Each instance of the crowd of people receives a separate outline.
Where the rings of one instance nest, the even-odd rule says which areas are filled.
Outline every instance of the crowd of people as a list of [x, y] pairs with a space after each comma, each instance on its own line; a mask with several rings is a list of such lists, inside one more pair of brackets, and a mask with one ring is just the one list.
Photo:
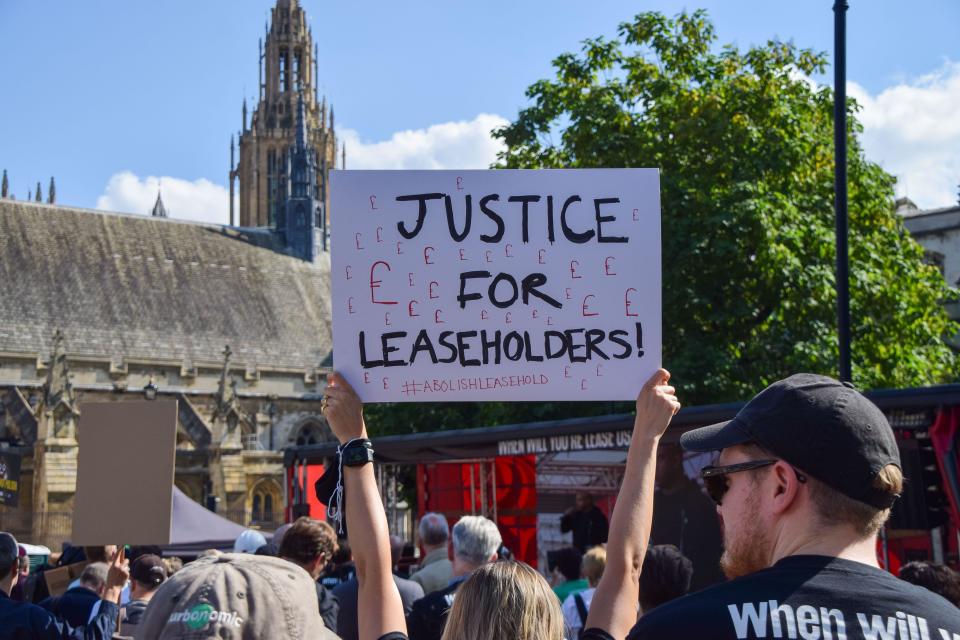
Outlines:
[[[572, 534], [572, 545], [550, 551], [543, 573], [506, 556], [497, 523], [481, 516], [462, 516], [451, 526], [444, 514], [424, 513], [417, 531], [422, 554], [412, 569], [401, 563], [405, 541], [390, 534], [370, 460], [372, 456], [358, 397], [340, 375], [333, 374], [322, 406], [340, 446], [329, 523], [304, 517], [277, 530], [270, 540], [254, 530], [240, 535], [231, 554], [212, 550], [185, 564], [148, 548], [72, 548], [65, 551], [60, 563], [86, 562], [78, 578], [62, 594], [50, 595], [36, 575], [25, 572], [23, 550], [12, 535], [0, 532], [0, 638], [342, 638], [350, 640], [586, 640], [683, 638], [764, 638], [925, 640], [960, 639], [960, 576], [946, 566], [917, 561], [902, 566], [899, 578], [878, 567], [876, 540], [904, 483], [895, 436], [883, 414], [854, 388], [826, 377], [802, 374], [774, 383], [748, 403], [733, 420], [683, 433], [678, 446], [659, 442], [680, 405], [666, 371], [660, 370], [641, 388], [622, 484], [609, 520], [586, 492], [561, 519], [561, 530]], [[706, 493], [682, 471], [682, 451], [717, 453], [716, 462], [699, 471]]]

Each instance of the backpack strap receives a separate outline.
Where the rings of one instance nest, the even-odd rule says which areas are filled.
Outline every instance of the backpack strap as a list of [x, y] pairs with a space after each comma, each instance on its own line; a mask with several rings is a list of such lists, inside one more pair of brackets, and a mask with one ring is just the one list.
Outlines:
[[581, 628], [585, 626], [588, 614], [588, 611], [584, 601], [580, 593], [574, 593], [574, 599], [581, 622]]

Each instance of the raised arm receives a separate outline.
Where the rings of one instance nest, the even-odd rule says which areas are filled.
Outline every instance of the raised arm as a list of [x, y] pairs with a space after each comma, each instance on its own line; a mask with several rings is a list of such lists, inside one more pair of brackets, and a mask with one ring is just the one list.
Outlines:
[[[407, 632], [401, 598], [392, 575], [388, 528], [383, 503], [377, 487], [372, 464], [357, 467], [343, 467], [343, 483], [345, 495], [345, 511], [348, 538], [353, 552], [359, 585], [358, 610], [363, 614], [358, 618], [359, 640], [375, 640], [390, 632]], [[326, 408], [324, 414], [332, 430], [342, 444], [358, 438], [367, 438], [360, 399], [342, 376], [335, 373], [329, 377], [325, 397]]]
[[660, 369], [644, 385], [636, 401], [636, 417], [623, 480], [610, 522], [606, 567], [591, 603], [585, 629], [595, 628], [603, 630], [616, 639], [624, 638], [636, 622], [640, 571], [650, 534], [652, 518], [656, 452], [660, 438], [680, 406], [673, 387], [667, 385], [670, 375], [666, 370]]

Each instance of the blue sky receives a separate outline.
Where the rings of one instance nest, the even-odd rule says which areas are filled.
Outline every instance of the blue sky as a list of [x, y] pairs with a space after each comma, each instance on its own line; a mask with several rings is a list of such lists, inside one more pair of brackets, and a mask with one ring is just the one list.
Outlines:
[[[239, 128], [241, 99], [257, 92], [257, 39], [262, 33], [272, 0], [59, 1], [47, 0], [0, 0], [0, 56], [3, 78], [0, 105], [0, 168], [7, 168], [16, 197], [55, 174], [60, 203], [140, 211], [144, 200], [155, 196], [157, 177], [163, 176], [165, 195], [170, 189], [174, 216], [222, 219], [230, 135]], [[818, 50], [832, 51], [832, 2], [759, 0], [610, 2], [525, 1], [336, 3], [302, 0], [320, 45], [320, 84], [335, 106], [338, 126], [348, 141], [348, 165], [396, 167], [485, 166], [497, 147], [485, 137], [490, 125], [513, 117], [525, 103], [524, 91], [530, 83], [551, 74], [550, 61], [561, 52], [577, 49], [583, 38], [615, 33], [616, 25], [639, 11], [654, 9], [672, 14], [684, 8], [707, 8], [722, 42], [733, 42], [743, 47], [775, 37]], [[852, 0], [849, 13], [848, 72], [854, 94], [866, 101], [867, 152], [902, 179], [901, 188], [923, 206], [950, 205], [960, 175], [960, 43], [956, 36], [960, 7], [956, 0]]]

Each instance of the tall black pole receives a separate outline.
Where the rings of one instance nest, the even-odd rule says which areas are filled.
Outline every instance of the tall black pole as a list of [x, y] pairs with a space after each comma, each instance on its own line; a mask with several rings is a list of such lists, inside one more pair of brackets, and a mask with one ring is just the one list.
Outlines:
[[835, 16], [834, 35], [834, 97], [835, 192], [837, 319], [839, 350], [839, 376], [842, 381], [852, 381], [849, 288], [848, 247], [847, 148], [846, 101], [846, 13], [848, 6], [846, 0], [836, 0], [833, 8]]

